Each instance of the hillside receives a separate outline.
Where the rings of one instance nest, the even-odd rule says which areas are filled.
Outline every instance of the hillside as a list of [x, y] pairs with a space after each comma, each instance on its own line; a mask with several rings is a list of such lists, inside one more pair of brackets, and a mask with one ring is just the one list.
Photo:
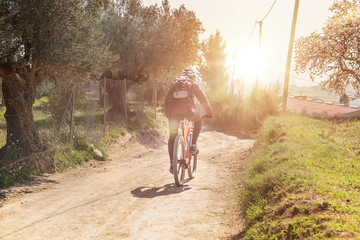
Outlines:
[[359, 193], [360, 183], [359, 144], [360, 122], [349, 122], [339, 123], [302, 117], [272, 117], [267, 120], [258, 134], [258, 140], [249, 166], [244, 184], [243, 201], [244, 212], [247, 216], [247, 224], [248, 228], [245, 239], [360, 239], [359, 217], [360, 213], [360, 197]]

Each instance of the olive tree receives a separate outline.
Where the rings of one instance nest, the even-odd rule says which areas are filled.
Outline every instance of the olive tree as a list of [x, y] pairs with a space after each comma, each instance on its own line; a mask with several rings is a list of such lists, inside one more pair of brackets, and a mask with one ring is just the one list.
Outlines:
[[[131, 80], [127, 87], [136, 82], [141, 84], [149, 80], [155, 83], [160, 83], [163, 87], [165, 82], [176, 74], [180, 72], [182, 68], [195, 62], [199, 48], [199, 34], [203, 32], [202, 24], [196, 17], [195, 13], [186, 9], [184, 5], [176, 9], [171, 9], [169, 1], [165, 0], [159, 5], [144, 6], [140, 0], [124, 0], [115, 4], [113, 8], [109, 9], [103, 20], [103, 25], [107, 38], [111, 41], [110, 50], [113, 55], [119, 57], [109, 68], [111, 74], [107, 75], [116, 80]], [[119, 94], [126, 92], [120, 89], [114, 99], [124, 99]], [[153, 94], [157, 100], [157, 91], [155, 87]], [[120, 108], [124, 105], [114, 103], [112, 104]], [[118, 109], [121, 112], [125, 109]]]
[[2, 87], [3, 99], [6, 109], [5, 115], [7, 127], [7, 143], [3, 150], [10, 147], [19, 149], [25, 153], [39, 152], [43, 150], [35, 127], [32, 106], [35, 100], [36, 88], [44, 79], [80, 81], [89, 78], [96, 73], [106, 57], [107, 47], [103, 40], [102, 34], [99, 27], [99, 12], [110, 3], [104, 0], [0, 0], [0, 76], [2, 80]]
[[213, 108], [215, 122], [218, 123], [220, 122], [220, 114], [223, 109], [224, 105], [228, 98], [228, 87], [229, 77], [227, 72], [226, 63], [226, 56], [225, 51], [226, 45], [224, 40], [219, 31], [216, 31], [216, 33], [211, 35], [208, 39], [203, 42], [201, 46], [202, 53], [199, 59], [199, 64], [200, 66], [199, 71], [207, 85], [207, 94], [210, 102]]

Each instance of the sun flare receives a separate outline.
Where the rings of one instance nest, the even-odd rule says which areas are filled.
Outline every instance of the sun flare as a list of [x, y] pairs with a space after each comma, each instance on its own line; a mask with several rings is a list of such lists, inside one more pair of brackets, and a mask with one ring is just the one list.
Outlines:
[[258, 53], [258, 48], [249, 46], [241, 51], [238, 51], [237, 55], [236, 68], [236, 76], [242, 79], [255, 79], [257, 74], [261, 70], [262, 60], [262, 55]]

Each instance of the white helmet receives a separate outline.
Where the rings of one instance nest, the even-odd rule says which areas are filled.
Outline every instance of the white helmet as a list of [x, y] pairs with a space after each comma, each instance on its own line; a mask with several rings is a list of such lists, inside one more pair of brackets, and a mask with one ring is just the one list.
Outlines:
[[197, 72], [192, 68], [190, 67], [188, 67], [184, 69], [181, 74], [182, 76], [186, 76], [190, 79], [194, 81], [197, 80], [198, 76]]

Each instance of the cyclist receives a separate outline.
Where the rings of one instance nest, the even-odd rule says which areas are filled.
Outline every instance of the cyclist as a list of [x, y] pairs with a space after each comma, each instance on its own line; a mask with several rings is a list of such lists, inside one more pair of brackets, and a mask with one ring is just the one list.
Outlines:
[[206, 112], [205, 117], [211, 118], [213, 114], [212, 109], [206, 96], [200, 87], [195, 81], [199, 78], [195, 70], [189, 67], [184, 69], [179, 77], [172, 84], [165, 98], [165, 113], [169, 121], [169, 125], [170, 135], [168, 143], [168, 148], [170, 159], [170, 173], [173, 173], [172, 168], [172, 157], [174, 142], [177, 135], [180, 120], [184, 118], [194, 122], [193, 137], [189, 152], [193, 153], [198, 152], [197, 143], [198, 136], [199, 136], [202, 124], [202, 116], [199, 111], [196, 110], [194, 99], [195, 96]]

